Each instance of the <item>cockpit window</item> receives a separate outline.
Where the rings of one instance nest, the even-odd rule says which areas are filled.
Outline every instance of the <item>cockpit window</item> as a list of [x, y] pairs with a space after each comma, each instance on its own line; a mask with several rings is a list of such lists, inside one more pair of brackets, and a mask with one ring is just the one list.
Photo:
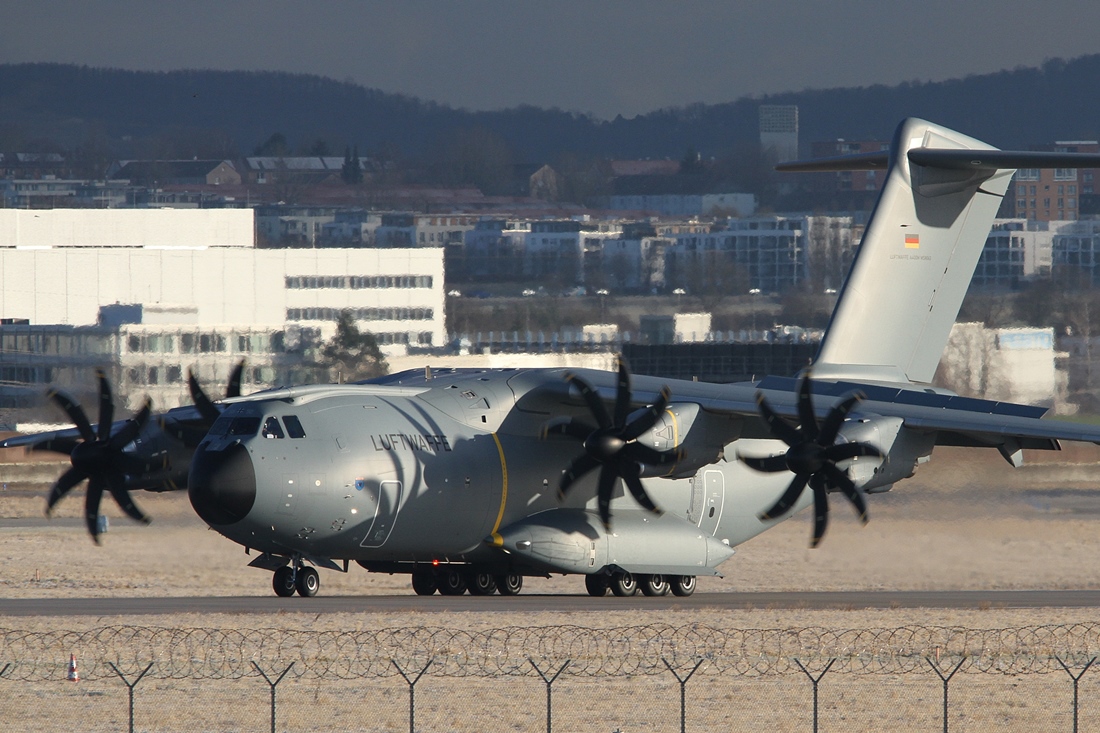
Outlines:
[[270, 416], [265, 420], [261, 434], [264, 438], [275, 439], [281, 439], [285, 437], [281, 426], [277, 418], [273, 416]]
[[233, 418], [228, 431], [228, 435], [233, 436], [250, 436], [254, 435], [258, 432], [260, 425], [260, 418], [256, 416], [250, 416], [246, 417], [235, 417]]
[[282, 418], [290, 438], [295, 439], [305, 438], [306, 434], [298, 418], [294, 415], [287, 415]]
[[221, 416], [214, 423], [208, 431], [208, 435], [213, 436], [221, 436], [226, 434], [229, 429], [232, 419], [231, 417]]

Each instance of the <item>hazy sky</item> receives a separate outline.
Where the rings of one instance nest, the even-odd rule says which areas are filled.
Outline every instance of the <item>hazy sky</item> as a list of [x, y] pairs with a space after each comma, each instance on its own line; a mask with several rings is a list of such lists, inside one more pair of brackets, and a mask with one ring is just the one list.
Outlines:
[[601, 117], [630, 116], [667, 106], [730, 101], [745, 95], [817, 88], [946, 79], [1100, 52], [1100, 2], [1096, 0], [918, 0], [910, 3], [887, 0], [675, 0], [388, 0], [316, 0], [307, 3], [276, 0], [40, 0], [8, 3], [0, 17], [0, 63], [46, 61], [145, 70], [192, 68], [266, 70], [312, 73], [470, 109], [496, 109], [526, 104], [592, 113]]

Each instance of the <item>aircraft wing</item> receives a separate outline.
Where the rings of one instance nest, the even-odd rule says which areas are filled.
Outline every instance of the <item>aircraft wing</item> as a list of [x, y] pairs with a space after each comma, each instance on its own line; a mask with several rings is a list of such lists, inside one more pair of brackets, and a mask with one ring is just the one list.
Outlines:
[[[819, 420], [823, 420], [831, 408], [848, 394], [858, 391], [866, 397], [851, 413], [856, 418], [899, 417], [907, 429], [925, 433], [935, 433], [937, 445], [1000, 447], [1059, 450], [1058, 440], [1100, 443], [1100, 426], [1045, 418], [1048, 408], [964, 397], [915, 385], [891, 386], [841, 381], [813, 380], [812, 392], [815, 412]], [[633, 406], [638, 407], [656, 402], [663, 386], [671, 386], [671, 403], [694, 403], [708, 413], [741, 419], [730, 422], [731, 438], [773, 438], [760, 413], [756, 398], [761, 393], [778, 415], [798, 424], [797, 378], [769, 377], [757, 383], [717, 384], [664, 380], [651, 377], [634, 377]], [[564, 380], [558, 385], [546, 384], [528, 394], [520, 404], [536, 401], [552, 412], [551, 404], [582, 403]], [[613, 408], [617, 390], [602, 373], [581, 371], [609, 410]]]

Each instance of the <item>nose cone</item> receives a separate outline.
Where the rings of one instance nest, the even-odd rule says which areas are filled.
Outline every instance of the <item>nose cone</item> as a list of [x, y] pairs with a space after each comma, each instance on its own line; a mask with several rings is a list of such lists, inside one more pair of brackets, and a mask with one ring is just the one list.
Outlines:
[[209, 450], [207, 445], [201, 446], [193, 458], [188, 479], [188, 494], [193, 507], [199, 516], [210, 525], [230, 525], [242, 520], [252, 508], [256, 497], [256, 477], [252, 461], [246, 448], [238, 443], [221, 450]]

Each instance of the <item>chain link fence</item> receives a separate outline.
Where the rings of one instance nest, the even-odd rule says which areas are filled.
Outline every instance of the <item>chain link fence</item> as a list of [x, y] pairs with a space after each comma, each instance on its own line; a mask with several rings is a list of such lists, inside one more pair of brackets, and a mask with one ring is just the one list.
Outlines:
[[[733, 629], [659, 624], [628, 627], [508, 627], [480, 632], [421, 626], [345, 632], [275, 629], [229, 629], [114, 626], [79, 632], [0, 629], [0, 701], [4, 730], [273, 731], [613, 731], [764, 730], [775, 731], [986, 730], [1073, 731], [1100, 723], [1100, 675], [1088, 672], [1100, 651], [1100, 624], [987, 629], [922, 626], [875, 629]], [[76, 659], [78, 682], [70, 681], [70, 654]]]

